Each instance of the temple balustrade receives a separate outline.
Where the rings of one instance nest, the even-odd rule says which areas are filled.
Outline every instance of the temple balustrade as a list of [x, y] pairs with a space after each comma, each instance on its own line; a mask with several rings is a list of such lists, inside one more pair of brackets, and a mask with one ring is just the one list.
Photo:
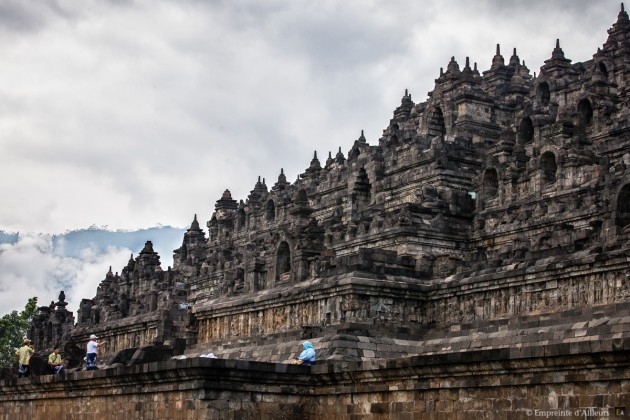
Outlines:
[[122, 319], [115, 322], [78, 327], [73, 330], [69, 339], [80, 346], [84, 346], [89, 340], [90, 334], [95, 334], [98, 338], [100, 342], [108, 342], [105, 346], [100, 347], [98, 351], [99, 358], [104, 359], [109, 357], [120, 350], [139, 347], [151, 344], [160, 343], [173, 337], [174, 332], [171, 327], [172, 321], [167, 311], [158, 311], [156, 313]]

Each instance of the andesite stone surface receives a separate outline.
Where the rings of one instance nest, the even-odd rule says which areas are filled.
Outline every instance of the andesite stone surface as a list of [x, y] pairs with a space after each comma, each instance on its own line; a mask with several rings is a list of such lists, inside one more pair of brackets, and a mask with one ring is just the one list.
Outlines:
[[[93, 298], [82, 300], [76, 324], [61, 295], [58, 302], [41, 308], [30, 333], [38, 349], [48, 350], [56, 343], [63, 343], [71, 368], [80, 366], [87, 336], [94, 333], [110, 343], [99, 357], [103, 366], [164, 360], [173, 355], [192, 357], [212, 352], [219, 358], [281, 363], [297, 354], [301, 340], [310, 339], [318, 351], [319, 363], [372, 363], [376, 365], [433, 355], [449, 362], [465, 362], [479, 352], [492, 352], [496, 360], [538, 360], [565, 355], [626, 354], [630, 327], [630, 19], [622, 7], [605, 43], [587, 62], [571, 63], [558, 42], [536, 76], [515, 53], [506, 61], [498, 45], [489, 69], [481, 73], [467, 59], [463, 68], [452, 58], [425, 102], [414, 103], [407, 90], [380, 139], [371, 145], [362, 133], [346, 154], [329, 152], [325, 162], [315, 157], [294, 183], [288, 182], [282, 170], [273, 186], [260, 177], [247, 198], [237, 201], [227, 189], [219, 199], [203, 230], [196, 215], [179, 248], [174, 251], [174, 267], [163, 270], [151, 242], [117, 274], [109, 270]], [[439, 375], [446, 378], [458, 369], [455, 363]], [[442, 379], [431, 377], [432, 388], [442, 388]], [[605, 369], [607, 357], [600, 357], [598, 368]]]

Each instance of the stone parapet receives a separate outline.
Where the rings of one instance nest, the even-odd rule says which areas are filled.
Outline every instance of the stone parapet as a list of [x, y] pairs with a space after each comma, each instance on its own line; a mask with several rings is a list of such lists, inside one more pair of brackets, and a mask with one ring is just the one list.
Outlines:
[[623, 348], [623, 344], [630, 336], [630, 310], [623, 303], [590, 308], [572, 310], [455, 325], [433, 329], [400, 327], [394, 329], [377, 322], [366, 324], [350, 324], [298, 331], [239, 340], [199, 343], [185, 353], [193, 357], [212, 352], [220, 358], [243, 359], [270, 362], [282, 362], [297, 356], [305, 339], [310, 340], [317, 349], [319, 360], [367, 361], [377, 359], [395, 359], [415, 355], [427, 355], [461, 353], [488, 350], [508, 349], [514, 358], [535, 356], [539, 357], [555, 355], [561, 347], [568, 354], [619, 350]]
[[63, 376], [51, 375], [0, 382], [0, 420], [28, 417], [34, 419], [99, 417], [105, 419], [123, 419], [137, 417], [148, 419], [237, 418], [249, 419], [384, 418], [468, 418], [472, 417], [522, 419], [531, 418], [535, 411], [567, 411], [563, 418], [614, 418], [614, 408], [630, 407], [630, 339], [624, 338], [615, 350], [572, 354], [565, 346], [550, 346], [558, 350], [545, 357], [524, 356], [505, 349], [483, 350], [460, 353], [425, 355], [397, 359], [360, 362], [330, 362], [308, 367], [285, 364], [200, 358], [162, 362], [90, 372], [74, 372]]
[[[264, 338], [280, 335], [289, 341], [335, 334], [349, 324], [361, 324], [368, 333], [362, 335], [392, 339], [399, 328], [417, 331], [411, 341], [425, 341], [437, 333], [450, 336], [454, 327], [470, 335], [477, 332], [468, 330], [467, 325], [486, 323], [494, 328], [503, 325], [515, 335], [514, 320], [526, 316], [547, 321], [548, 326], [566, 331], [568, 318], [563, 318], [563, 314], [581, 313], [580, 322], [592, 322], [593, 311], [606, 311], [614, 318], [623, 319], [623, 307], [620, 303], [630, 298], [630, 283], [624, 278], [628, 264], [625, 251], [618, 251], [603, 259], [585, 252], [563, 258], [553, 257], [535, 262], [512, 265], [484, 272], [472, 277], [453, 276], [448, 282], [437, 284], [407, 277], [358, 272], [278, 287], [250, 296], [241, 296], [209, 301], [194, 307], [198, 328], [198, 344], [213, 351], [240, 346], [248, 353], [247, 347], [265, 345]], [[378, 352], [367, 354], [373, 357], [396, 357], [421, 351], [406, 350], [386, 356]], [[304, 326], [320, 332], [307, 337], [301, 333]], [[522, 328], [518, 334], [538, 334], [537, 330]], [[493, 346], [493, 336], [489, 336], [487, 346]], [[470, 342], [478, 345], [479, 341], [470, 337]], [[370, 356], [358, 355], [358, 359]]]
[[151, 314], [146, 314], [98, 324], [85, 326], [78, 326], [74, 329], [69, 337], [70, 342], [84, 348], [91, 334], [97, 335], [102, 342], [106, 340], [107, 344], [99, 349], [99, 356], [102, 361], [119, 351], [124, 349], [135, 348], [156, 343], [160, 343], [173, 338], [172, 320], [167, 311], [158, 311]]

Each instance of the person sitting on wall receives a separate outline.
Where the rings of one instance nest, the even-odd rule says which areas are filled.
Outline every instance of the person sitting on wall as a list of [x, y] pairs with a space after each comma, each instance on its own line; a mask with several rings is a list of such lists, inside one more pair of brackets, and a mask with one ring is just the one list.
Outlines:
[[303, 344], [304, 349], [298, 357], [291, 363], [299, 365], [312, 366], [316, 359], [316, 352], [311, 342], [305, 341]]
[[62, 361], [62, 357], [60, 354], [60, 347], [56, 345], [52, 352], [48, 358], [48, 364], [50, 369], [52, 373], [57, 374], [64, 374], [64, 366]]
[[23, 340], [23, 346], [14, 354], [17, 356], [19, 364], [18, 371], [18, 378], [26, 377], [30, 376], [29, 362], [31, 357], [34, 353], [34, 348], [31, 344], [31, 340], [25, 337]]
[[97, 342], [98, 338], [95, 334], [90, 335], [90, 340], [87, 344], [86, 369], [87, 370], [97, 370], [96, 358], [97, 360], [97, 352], [98, 348], [106, 344], [106, 342]]

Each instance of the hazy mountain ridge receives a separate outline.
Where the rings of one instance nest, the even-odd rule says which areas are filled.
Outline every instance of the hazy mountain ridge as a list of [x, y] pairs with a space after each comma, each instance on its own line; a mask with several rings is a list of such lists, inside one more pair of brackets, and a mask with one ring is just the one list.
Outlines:
[[45, 305], [52, 301], [56, 301], [60, 291], [64, 290], [71, 311], [75, 311], [81, 299], [95, 296], [98, 285], [104, 279], [109, 268], [114, 272], [120, 272], [128, 262], [131, 253], [135, 259], [147, 241], [152, 241], [154, 250], [159, 254], [162, 267], [165, 271], [168, 266], [172, 266], [173, 250], [181, 246], [186, 229], [167, 226], [158, 226], [134, 231], [111, 231], [104, 228], [93, 227], [53, 235], [28, 232], [9, 232], [0, 230], [0, 310], [0, 314], [22, 309], [29, 297], [38, 296], [38, 304]]
[[52, 241], [54, 250], [63, 248], [63, 254], [70, 257], [78, 257], [85, 248], [90, 248], [96, 252], [101, 253], [106, 251], [108, 247], [114, 246], [122, 248], [128, 248], [134, 252], [134, 257], [142, 250], [147, 240], [151, 241], [155, 250], [160, 256], [161, 262], [172, 266], [173, 250], [181, 244], [186, 229], [167, 226], [161, 226], [133, 231], [112, 231], [99, 228], [93, 228], [71, 231], [57, 235], [53, 235]]
[[18, 239], [19, 233], [9, 232], [7, 232], [0, 230], [0, 243], [14, 244], [16, 243]]
[[[70, 231], [59, 234], [50, 235], [52, 239], [53, 252], [57, 252], [69, 257], [77, 257], [88, 248], [97, 253], [105, 253], [109, 247], [127, 248], [133, 251], [135, 257], [142, 249], [147, 241], [152, 241], [155, 250], [160, 255], [162, 263], [171, 265], [173, 252], [181, 243], [186, 229], [169, 226], [159, 226], [131, 231], [127, 230], [118, 230], [114, 231], [95, 227]], [[21, 234], [20, 232], [9, 232], [0, 230], [0, 244], [16, 244]]]

